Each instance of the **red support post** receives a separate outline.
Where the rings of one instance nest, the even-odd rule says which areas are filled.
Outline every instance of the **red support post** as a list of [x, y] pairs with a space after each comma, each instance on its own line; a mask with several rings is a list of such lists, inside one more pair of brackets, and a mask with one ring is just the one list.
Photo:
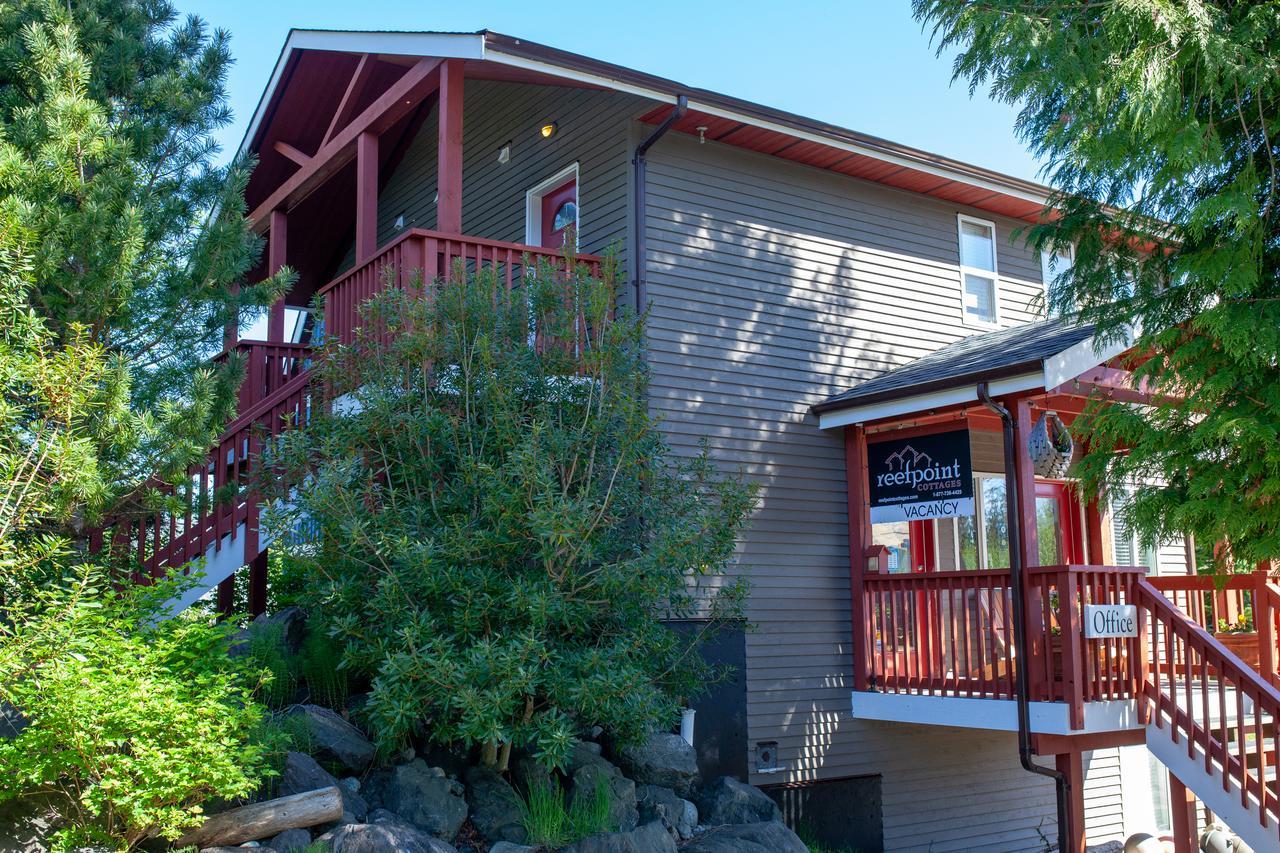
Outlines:
[[869, 504], [866, 437], [865, 430], [860, 424], [845, 428], [845, 452], [847, 487], [848, 537], [850, 561], [850, 585], [852, 628], [852, 648], [854, 672], [854, 690], [865, 691], [869, 689], [869, 651], [866, 646], [866, 615], [864, 611], [864, 576], [867, 566], [867, 550], [872, 544]]
[[[1049, 687], [1041, 684], [1046, 656], [1050, 653], [1050, 645], [1047, 639], [1047, 626], [1042, 613], [1042, 603], [1036, 598], [1038, 587], [1029, 581], [1028, 569], [1040, 564], [1039, 551], [1035, 476], [1028, 450], [1031, 431], [1035, 423], [1029, 400], [1025, 397], [1005, 400], [1004, 405], [1014, 415], [1015, 469], [1017, 488], [1016, 517], [1020, 533], [1024, 586], [1024, 603], [1028, 644], [1030, 692], [1033, 697], [1042, 695]], [[1063, 636], [1064, 648], [1069, 639]]]
[[1064, 848], [1064, 853], [1084, 853], [1086, 844], [1083, 791], [1084, 787], [1084, 775], [1081, 751], [1074, 751], [1067, 753], [1062, 753], [1055, 756], [1056, 769], [1065, 775], [1068, 783], [1068, 801], [1069, 805], [1068, 824], [1069, 842]]
[[254, 617], [265, 613], [267, 601], [268, 577], [268, 552], [265, 548], [250, 564], [250, 577], [248, 601], [249, 614]]
[[[268, 275], [274, 275], [286, 264], [287, 230], [287, 213], [283, 210], [273, 210], [270, 215], [270, 223], [268, 235]], [[283, 296], [271, 306], [267, 334], [268, 341], [284, 341], [285, 300]]]
[[234, 615], [235, 572], [217, 585], [217, 608], [220, 618], [228, 618]]
[[355, 257], [357, 266], [363, 264], [375, 255], [377, 248], [378, 189], [378, 136], [371, 132], [363, 132], [357, 138], [356, 230]]
[[1168, 775], [1172, 817], [1172, 832], [1174, 837], [1175, 853], [1194, 853], [1198, 848], [1195, 814], [1195, 797], [1171, 771]]
[[1258, 636], [1260, 658], [1259, 663], [1260, 673], [1267, 682], [1274, 683], [1276, 672], [1276, 636], [1274, 628], [1274, 618], [1271, 610], [1268, 586], [1269, 574], [1269, 563], [1260, 563], [1258, 569], [1254, 572], [1253, 609], [1254, 626]]
[[462, 165], [463, 121], [463, 60], [451, 58], [440, 65], [438, 144], [437, 207], [436, 231], [459, 235], [462, 231]]

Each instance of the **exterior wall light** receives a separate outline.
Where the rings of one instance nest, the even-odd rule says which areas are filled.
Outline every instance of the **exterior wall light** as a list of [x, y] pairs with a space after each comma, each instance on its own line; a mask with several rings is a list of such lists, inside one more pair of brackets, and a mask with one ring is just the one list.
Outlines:
[[540, 133], [543, 138], [551, 138], [558, 132], [558, 124], [552, 120], [543, 124], [540, 129]]
[[511, 158], [511, 144], [509, 140], [500, 149], [497, 156], [497, 162], [504, 165], [509, 162]]

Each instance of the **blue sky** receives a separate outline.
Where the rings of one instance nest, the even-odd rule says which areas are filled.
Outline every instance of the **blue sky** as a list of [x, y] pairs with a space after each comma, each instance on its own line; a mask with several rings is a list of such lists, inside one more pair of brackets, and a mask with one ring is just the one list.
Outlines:
[[964, 83], [950, 83], [950, 57], [936, 57], [927, 35], [911, 17], [908, 0], [793, 0], [766, 2], [755, 0], [602, 0], [557, 0], [553, 3], [468, 0], [174, 0], [180, 12], [198, 14], [212, 25], [231, 30], [236, 61], [229, 83], [236, 123], [221, 135], [227, 153], [235, 150], [290, 28], [473, 30], [488, 28], [783, 109], [1025, 178], [1037, 179], [1038, 164], [1012, 134], [1015, 110], [978, 94], [971, 99]]

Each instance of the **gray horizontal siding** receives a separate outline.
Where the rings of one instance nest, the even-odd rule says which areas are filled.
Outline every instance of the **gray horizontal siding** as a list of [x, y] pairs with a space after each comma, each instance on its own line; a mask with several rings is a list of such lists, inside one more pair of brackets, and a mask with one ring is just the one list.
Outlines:
[[[667, 439], [678, 452], [692, 453], [703, 438], [726, 468], [740, 469], [761, 485], [761, 504], [739, 547], [740, 568], [752, 581], [747, 672], [749, 741], [778, 740], [785, 774], [754, 775], [755, 782], [800, 781], [881, 773], [886, 847], [893, 850], [1040, 849], [1055, 830], [1053, 788], [1019, 769], [1013, 735], [855, 721], [849, 716], [851, 677], [847, 523], [842, 438], [819, 431], [807, 408], [813, 402], [975, 331], [962, 324], [955, 214], [972, 210], [714, 144], [704, 145], [673, 135], [651, 150], [648, 195], [649, 348], [652, 371], [651, 405], [663, 416]], [[1009, 323], [1030, 320], [1041, 287], [1038, 257], [1010, 241], [1016, 223], [998, 220], [1002, 318]], [[974, 435], [976, 465], [999, 470], [999, 435]]]

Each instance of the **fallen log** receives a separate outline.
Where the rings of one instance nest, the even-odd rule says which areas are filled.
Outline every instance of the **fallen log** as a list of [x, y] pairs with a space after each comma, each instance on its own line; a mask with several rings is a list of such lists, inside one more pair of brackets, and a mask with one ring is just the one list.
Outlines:
[[272, 836], [289, 829], [304, 828], [340, 819], [343, 811], [341, 792], [336, 786], [328, 787], [235, 808], [212, 816], [202, 825], [186, 833], [174, 843], [177, 848], [190, 847], [203, 848], [224, 845], [235, 845]]

